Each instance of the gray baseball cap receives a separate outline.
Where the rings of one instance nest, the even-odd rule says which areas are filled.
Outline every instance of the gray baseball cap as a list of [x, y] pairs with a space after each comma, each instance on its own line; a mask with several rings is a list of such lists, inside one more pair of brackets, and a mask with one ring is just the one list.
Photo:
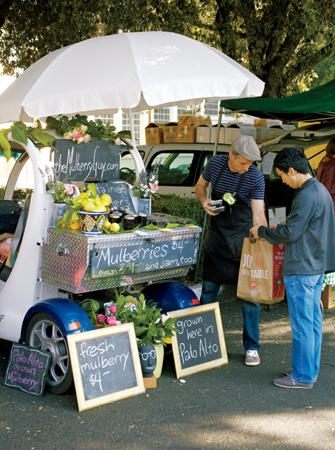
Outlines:
[[260, 151], [253, 137], [248, 135], [239, 135], [231, 144], [233, 150], [240, 155], [250, 161], [256, 161], [261, 159]]

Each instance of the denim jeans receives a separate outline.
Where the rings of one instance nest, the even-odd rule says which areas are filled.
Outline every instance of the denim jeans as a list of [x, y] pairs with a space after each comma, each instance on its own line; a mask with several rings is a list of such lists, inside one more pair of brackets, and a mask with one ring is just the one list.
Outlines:
[[[255, 350], [259, 351], [260, 347], [259, 342], [259, 327], [260, 305], [257, 303], [249, 302], [242, 299], [243, 311], [243, 317], [244, 321], [243, 328], [243, 345], [246, 351], [249, 350]], [[215, 283], [203, 280], [202, 294], [200, 301], [201, 304], [206, 304], [216, 302], [220, 288], [220, 284]]]
[[288, 304], [289, 314], [293, 337], [292, 346], [292, 366], [293, 370], [291, 377], [300, 382], [307, 383], [311, 383], [317, 378], [320, 366], [322, 335], [322, 312], [321, 299], [322, 283], [324, 275], [302, 276], [284, 276], [284, 279]]

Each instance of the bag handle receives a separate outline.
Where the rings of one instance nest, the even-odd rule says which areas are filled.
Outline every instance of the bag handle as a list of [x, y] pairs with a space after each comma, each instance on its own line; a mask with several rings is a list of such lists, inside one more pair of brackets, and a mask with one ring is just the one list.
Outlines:
[[257, 239], [253, 237], [251, 231], [249, 231], [249, 240], [251, 244], [257, 243], [256, 242]]

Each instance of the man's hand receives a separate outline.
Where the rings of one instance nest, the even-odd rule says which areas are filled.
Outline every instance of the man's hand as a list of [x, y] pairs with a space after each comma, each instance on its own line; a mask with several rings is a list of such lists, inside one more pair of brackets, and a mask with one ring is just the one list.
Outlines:
[[204, 199], [206, 200], [203, 200], [202, 205], [204, 209], [209, 215], [214, 216], [218, 215], [220, 213], [213, 213], [212, 210], [217, 207], [215, 206], [210, 206], [209, 203], [213, 200], [208, 199]]
[[218, 213], [214, 213], [210, 211], [216, 207], [214, 206], [209, 206], [209, 203], [212, 201], [206, 197], [206, 190], [209, 185], [209, 182], [205, 181], [201, 175], [195, 187], [195, 193], [198, 199], [201, 203], [204, 209], [209, 215], [214, 216], [218, 215]]
[[250, 229], [250, 233], [251, 232], [253, 237], [257, 239], [259, 239], [258, 230], [260, 226], [261, 225], [258, 225], [253, 227]]

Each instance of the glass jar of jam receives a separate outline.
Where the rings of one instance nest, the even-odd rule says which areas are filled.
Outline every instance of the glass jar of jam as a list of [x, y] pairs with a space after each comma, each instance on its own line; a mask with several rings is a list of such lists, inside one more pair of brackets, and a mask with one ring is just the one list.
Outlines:
[[134, 217], [130, 215], [126, 215], [125, 217], [124, 215], [124, 229], [127, 230], [132, 230], [135, 226], [135, 219]]
[[139, 214], [135, 213], [131, 213], [133, 214], [129, 214], [135, 218], [135, 226], [134, 224], [135, 228], [139, 223]]
[[110, 223], [116, 223], [120, 224], [122, 219], [122, 218], [119, 214], [113, 213], [108, 215], [108, 219]]
[[147, 214], [143, 213], [139, 213], [138, 216], [138, 225], [139, 223], [140, 227], [142, 227], [146, 226], [147, 220]]

